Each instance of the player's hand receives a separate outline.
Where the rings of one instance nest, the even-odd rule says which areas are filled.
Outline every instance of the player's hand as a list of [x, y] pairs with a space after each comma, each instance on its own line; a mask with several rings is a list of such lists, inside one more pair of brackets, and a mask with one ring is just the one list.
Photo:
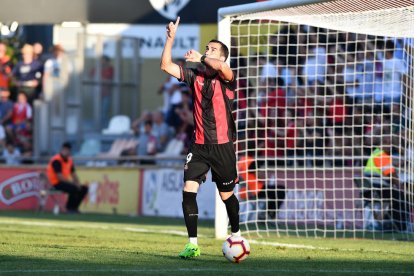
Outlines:
[[167, 32], [167, 38], [172, 39], [174, 39], [177, 31], [180, 20], [180, 17], [177, 17], [177, 19], [175, 23], [171, 22], [166, 26]]
[[202, 54], [193, 49], [188, 51], [187, 52], [184, 56], [185, 60], [191, 62], [200, 62], [200, 60], [202, 56]]

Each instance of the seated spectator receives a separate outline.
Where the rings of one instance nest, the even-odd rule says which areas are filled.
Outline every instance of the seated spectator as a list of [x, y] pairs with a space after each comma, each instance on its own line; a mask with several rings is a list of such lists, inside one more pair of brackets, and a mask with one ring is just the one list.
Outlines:
[[385, 103], [385, 104], [389, 105], [395, 102], [399, 102], [401, 98], [402, 94], [402, 90], [403, 86], [402, 83], [407, 72], [407, 70], [403, 60], [398, 58], [394, 56], [394, 45], [393, 41], [389, 40], [386, 43], [385, 59], [382, 64], [383, 65], [382, 84], [382, 90], [375, 90], [375, 102], [379, 104]]
[[10, 97], [10, 92], [7, 88], [1, 87], [0, 90], [0, 124], [3, 126], [7, 126], [11, 121], [12, 116], [13, 112], [13, 102], [9, 99]]
[[[323, 83], [325, 82], [325, 80], [327, 69], [327, 57], [326, 50], [322, 46], [316, 47], [313, 44], [309, 50], [307, 58], [304, 64], [302, 75], [306, 78], [308, 85], [316, 81]], [[310, 35], [310, 40], [312, 37]]]
[[326, 111], [327, 115], [327, 122], [329, 125], [336, 126], [343, 126], [347, 118], [348, 113], [348, 109], [346, 104], [345, 101], [344, 96], [337, 93], [333, 94], [335, 95], [330, 96], [330, 95], [326, 97], [326, 101], [327, 109]]
[[[15, 144], [20, 150], [24, 156], [30, 157], [32, 154], [33, 143], [32, 142], [32, 135], [33, 131], [32, 126], [32, 107], [28, 104], [26, 95], [23, 93], [19, 93], [18, 97], [18, 101], [14, 104], [12, 116], [11, 123], [7, 125], [6, 129], [8, 136]], [[29, 162], [29, 160], [25, 160], [25, 162]]]
[[21, 158], [21, 153], [19, 149], [11, 142], [10, 141], [6, 143], [6, 148], [4, 149], [2, 157], [7, 165], [18, 165], [21, 163], [20, 156]]
[[22, 56], [22, 60], [17, 63], [12, 72], [14, 78], [16, 83], [17, 89], [25, 93], [28, 99], [29, 103], [31, 103], [38, 98], [38, 87], [42, 78], [43, 69], [42, 64], [38, 60], [34, 60], [34, 53], [33, 46], [29, 44], [25, 44], [21, 50]]
[[7, 125], [7, 130], [9, 137], [13, 137], [13, 139], [16, 139], [16, 136], [27, 129], [31, 129], [30, 123], [32, 118], [32, 108], [28, 102], [27, 98], [25, 93], [19, 92], [17, 102], [14, 104], [12, 112], [11, 123]]
[[144, 132], [145, 130], [145, 122], [148, 121], [152, 121], [152, 112], [151, 112], [147, 110], [143, 111], [140, 117], [136, 119], [132, 122], [131, 126], [133, 133], [137, 136]]
[[[157, 139], [152, 133], [153, 124], [152, 121], [145, 121], [144, 126], [144, 132], [139, 134], [138, 140], [138, 144], [136, 154], [139, 156], [144, 156], [155, 155], [157, 151], [156, 147]], [[140, 164], [154, 164], [154, 160], [142, 160], [141, 159]]]
[[6, 144], [6, 132], [3, 126], [3, 125], [0, 124], [0, 152], [2, 152], [3, 151]]
[[[163, 105], [162, 110], [164, 114], [164, 116], [167, 116], [167, 114], [171, 107], [171, 98], [175, 91], [180, 89], [180, 83], [175, 77], [169, 76], [166, 80], [161, 86], [158, 91], [159, 94], [162, 94], [163, 98]], [[184, 65], [182, 61], [179, 61], [179, 65]]]
[[260, 59], [259, 57], [260, 68], [261, 66], [260, 74], [260, 78], [259, 82], [260, 86], [265, 86], [269, 83], [267, 81], [270, 79], [275, 78], [279, 76], [277, 67], [276, 66], [276, 60], [273, 58], [268, 59], [261, 57]]
[[166, 116], [166, 123], [170, 126], [174, 128], [179, 125], [181, 124], [181, 122], [178, 110], [182, 108], [186, 105], [191, 105], [189, 101], [187, 101], [187, 100], [183, 94], [188, 93], [188, 88], [186, 84], [182, 83], [180, 83], [179, 87], [175, 90], [174, 91], [171, 97], [171, 104]]
[[155, 111], [153, 114], [153, 125], [152, 134], [156, 137], [157, 141], [157, 143], [156, 148], [157, 152], [163, 152], [165, 148], [168, 142], [168, 141], [170, 134], [170, 130], [164, 119], [164, 114], [160, 111]]
[[11, 59], [9, 55], [7, 55], [7, 46], [4, 42], [0, 42], [0, 87], [2, 87], [8, 89], [10, 84], [11, 72], [12, 72], [13, 64]]
[[88, 193], [88, 186], [81, 184], [78, 176], [76, 172], [74, 163], [71, 157], [71, 151], [72, 147], [70, 143], [63, 143], [60, 152], [52, 157], [49, 162], [47, 168], [47, 176], [50, 184], [57, 190], [59, 190], [69, 194], [69, 197], [66, 206], [66, 211], [69, 213], [79, 213], [79, 207], [82, 201]]

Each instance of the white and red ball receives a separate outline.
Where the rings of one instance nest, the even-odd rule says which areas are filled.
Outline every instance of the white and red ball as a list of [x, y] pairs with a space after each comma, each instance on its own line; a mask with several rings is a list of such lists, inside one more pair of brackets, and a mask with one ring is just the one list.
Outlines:
[[222, 251], [225, 258], [231, 262], [238, 263], [239, 263], [244, 260], [249, 256], [250, 252], [250, 246], [247, 240], [244, 238], [240, 236], [231, 236], [225, 240], [222, 247]]

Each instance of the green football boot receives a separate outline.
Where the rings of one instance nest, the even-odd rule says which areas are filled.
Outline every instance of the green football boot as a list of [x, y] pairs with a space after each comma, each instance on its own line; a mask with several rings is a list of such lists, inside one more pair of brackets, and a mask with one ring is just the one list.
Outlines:
[[200, 256], [200, 250], [199, 246], [191, 243], [187, 243], [185, 246], [184, 250], [179, 253], [179, 257], [185, 259], [187, 259], [195, 257]]

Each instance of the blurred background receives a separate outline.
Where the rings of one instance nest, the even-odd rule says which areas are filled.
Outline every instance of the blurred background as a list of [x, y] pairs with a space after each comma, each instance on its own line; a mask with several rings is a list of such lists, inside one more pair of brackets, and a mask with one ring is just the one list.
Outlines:
[[[182, 160], [192, 133], [192, 118], [190, 100], [187, 88], [165, 74], [158, 68], [165, 39], [165, 26], [180, 14], [181, 22], [172, 57], [179, 62], [187, 49], [203, 50], [207, 41], [217, 37], [217, 9], [223, 5], [222, 1], [189, 0], [160, 1], [110, 0], [48, 0], [40, 1], [20, 0], [12, 1], [6, 0], [1, 2], [0, 17], [0, 88], [1, 92], [0, 109], [0, 171], [0, 209], [35, 209], [44, 204], [48, 210], [58, 203], [64, 206], [63, 195], [57, 195], [56, 200], [48, 198], [46, 203], [41, 201], [42, 180], [38, 172], [43, 172], [50, 157], [58, 152], [62, 143], [67, 141], [72, 144], [72, 152], [82, 182], [86, 182], [90, 188], [89, 197], [83, 205], [83, 211], [110, 213], [135, 214], [141, 213], [141, 193], [147, 191], [150, 213], [157, 214], [160, 206], [154, 201], [157, 194], [155, 190], [163, 187], [178, 196], [182, 177]], [[244, 4], [253, 1], [241, 0], [226, 1], [226, 5]], [[149, 189], [140, 188], [143, 178], [148, 178]], [[205, 216], [213, 217], [213, 206], [209, 204], [209, 210], [204, 211]], [[165, 211], [173, 210], [175, 216], [181, 216], [180, 206]], [[154, 170], [142, 171], [135, 166], [150, 167]], [[212, 192], [207, 202], [215, 199]], [[159, 203], [165, 202], [165, 198], [159, 197]], [[173, 169], [162, 170], [166, 166]]]

